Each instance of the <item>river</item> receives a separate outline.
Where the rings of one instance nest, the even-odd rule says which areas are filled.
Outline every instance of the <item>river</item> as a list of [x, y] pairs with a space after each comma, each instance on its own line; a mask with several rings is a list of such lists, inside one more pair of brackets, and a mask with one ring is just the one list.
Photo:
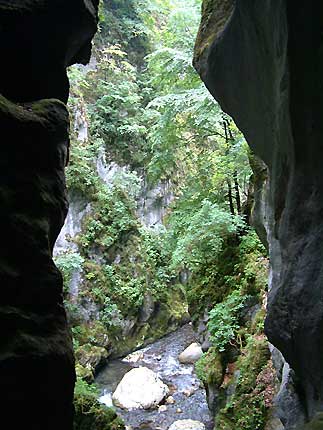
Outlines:
[[144, 366], [156, 372], [159, 376], [170, 388], [170, 393], [175, 400], [175, 404], [166, 404], [166, 411], [150, 410], [138, 410], [126, 411], [116, 407], [119, 415], [123, 418], [128, 429], [135, 430], [167, 430], [174, 421], [185, 419], [192, 419], [204, 423], [207, 430], [213, 430], [213, 422], [207, 404], [205, 392], [194, 372], [194, 366], [180, 364], [177, 357], [187, 346], [196, 341], [196, 336], [190, 324], [187, 324], [173, 333], [123, 359], [111, 361], [99, 374], [95, 380], [101, 392], [100, 401], [110, 406], [112, 405], [111, 396], [125, 373], [135, 367]]

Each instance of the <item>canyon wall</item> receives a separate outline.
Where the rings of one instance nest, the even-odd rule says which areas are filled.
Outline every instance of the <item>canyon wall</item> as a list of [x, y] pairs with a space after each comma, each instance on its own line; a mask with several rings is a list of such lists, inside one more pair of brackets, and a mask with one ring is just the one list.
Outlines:
[[323, 4], [314, 0], [305, 3], [282, 0], [205, 0], [203, 6], [203, 16], [196, 44], [194, 64], [209, 90], [220, 103], [222, 108], [232, 116], [244, 134], [254, 154], [266, 164], [268, 173], [258, 177], [256, 195], [263, 198], [262, 202], [257, 201], [255, 206], [258, 211], [253, 215], [259, 228], [261, 223], [266, 229], [272, 267], [272, 272], [266, 323], [266, 332], [270, 340], [281, 352], [295, 373], [297, 390], [308, 420], [312, 420], [323, 409], [323, 369], [322, 362], [323, 340], [323, 273], [322, 269], [323, 247], [323, 176], [321, 163], [323, 159], [323, 94], [322, 87], [323, 65]]
[[96, 31], [98, 0], [6, 0], [0, 1], [0, 51], [2, 59], [0, 74], [0, 120], [2, 136], [1, 147], [0, 203], [1, 207], [0, 225], [2, 244], [0, 252], [1, 299], [0, 304], [0, 322], [2, 333], [0, 340], [0, 369], [1, 389], [0, 400], [2, 421], [14, 429], [39, 430], [72, 430], [73, 413], [74, 363], [71, 340], [62, 301], [62, 277], [52, 261], [52, 250], [67, 213], [64, 169], [68, 160], [69, 122], [66, 106], [69, 88], [65, 67], [76, 62], [86, 63], [89, 59], [91, 48], [91, 39]]

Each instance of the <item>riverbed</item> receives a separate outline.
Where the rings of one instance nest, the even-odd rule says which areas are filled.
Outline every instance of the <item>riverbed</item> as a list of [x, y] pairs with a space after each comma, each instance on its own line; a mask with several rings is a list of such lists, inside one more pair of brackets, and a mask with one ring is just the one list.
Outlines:
[[187, 365], [180, 364], [177, 357], [187, 346], [196, 341], [196, 336], [190, 324], [187, 324], [173, 333], [142, 349], [137, 351], [124, 359], [111, 361], [99, 374], [95, 380], [101, 392], [100, 401], [112, 407], [112, 394], [125, 373], [135, 367], [145, 366], [157, 373], [160, 378], [169, 386], [171, 395], [175, 402], [159, 409], [149, 410], [138, 410], [126, 411], [119, 408], [115, 408], [120, 416], [124, 419], [127, 428], [134, 430], [167, 430], [174, 421], [185, 419], [192, 419], [204, 423], [207, 430], [213, 430], [213, 422], [207, 404], [205, 391], [195, 373], [193, 365]]

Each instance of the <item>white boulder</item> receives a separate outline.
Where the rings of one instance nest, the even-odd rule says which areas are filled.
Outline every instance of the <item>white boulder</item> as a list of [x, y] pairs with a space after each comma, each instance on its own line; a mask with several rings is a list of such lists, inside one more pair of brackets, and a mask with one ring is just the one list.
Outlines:
[[205, 430], [205, 425], [202, 423], [201, 422], [188, 419], [186, 420], [179, 420], [173, 423], [169, 428], [169, 430]]
[[139, 367], [131, 370], [125, 375], [117, 387], [112, 397], [113, 401], [115, 405], [124, 409], [147, 409], [157, 407], [162, 400], [169, 394], [169, 387], [163, 383], [156, 373], [145, 367]]
[[197, 343], [193, 343], [187, 347], [178, 357], [180, 363], [185, 364], [193, 364], [199, 360], [203, 354], [203, 352], [201, 346]]

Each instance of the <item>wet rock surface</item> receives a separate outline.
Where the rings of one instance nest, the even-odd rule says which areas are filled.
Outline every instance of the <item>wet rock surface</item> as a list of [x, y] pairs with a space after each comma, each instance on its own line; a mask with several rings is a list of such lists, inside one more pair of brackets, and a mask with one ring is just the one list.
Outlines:
[[146, 367], [140, 367], [131, 370], [124, 376], [118, 385], [112, 397], [114, 405], [128, 410], [137, 409], [148, 409], [156, 407], [163, 401], [169, 392], [169, 388], [163, 382], [156, 373]]
[[203, 353], [201, 346], [198, 343], [194, 342], [185, 349], [178, 357], [180, 363], [185, 364], [193, 364], [198, 361], [201, 357]]
[[179, 363], [178, 358], [179, 353], [197, 339], [190, 324], [188, 324], [164, 338], [133, 354], [125, 360], [115, 360], [109, 363], [105, 369], [96, 377], [96, 382], [101, 389], [102, 395], [100, 400], [107, 405], [112, 405], [112, 394], [125, 373], [134, 367], [145, 366], [157, 373], [160, 378], [170, 388], [170, 394], [159, 409], [143, 411], [139, 410], [127, 411], [117, 408], [118, 413], [122, 416], [127, 426], [133, 429], [167, 430], [176, 421], [186, 419], [196, 420], [204, 424], [207, 430], [213, 430], [213, 422], [207, 404], [205, 391], [201, 387], [200, 383], [193, 370], [193, 365]]
[[179, 420], [175, 422], [169, 427], [169, 430], [205, 430], [205, 428], [204, 424], [194, 420]]

